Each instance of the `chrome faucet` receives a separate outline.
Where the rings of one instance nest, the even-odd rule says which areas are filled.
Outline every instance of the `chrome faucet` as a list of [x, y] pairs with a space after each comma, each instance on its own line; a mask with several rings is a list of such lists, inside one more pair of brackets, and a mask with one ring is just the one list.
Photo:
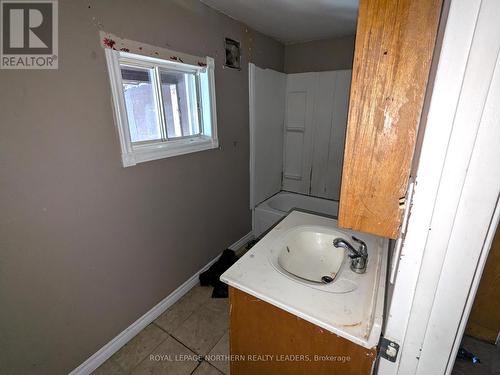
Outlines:
[[358, 251], [346, 240], [342, 238], [337, 238], [333, 240], [333, 246], [337, 248], [341, 247], [349, 251], [348, 255], [351, 259], [351, 270], [359, 274], [365, 273], [366, 271], [368, 257], [367, 246], [365, 242], [353, 236], [352, 235], [352, 239], [356, 242], [360, 244]]

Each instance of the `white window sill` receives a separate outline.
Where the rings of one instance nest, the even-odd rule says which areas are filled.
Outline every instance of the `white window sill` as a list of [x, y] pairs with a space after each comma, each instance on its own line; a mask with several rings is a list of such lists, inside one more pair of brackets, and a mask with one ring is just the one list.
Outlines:
[[174, 141], [170, 141], [162, 143], [145, 145], [135, 147], [129, 152], [122, 154], [122, 159], [123, 167], [133, 166], [139, 163], [171, 157], [190, 153], [219, 148], [218, 140], [207, 137], [203, 137], [199, 138], [193, 138]]

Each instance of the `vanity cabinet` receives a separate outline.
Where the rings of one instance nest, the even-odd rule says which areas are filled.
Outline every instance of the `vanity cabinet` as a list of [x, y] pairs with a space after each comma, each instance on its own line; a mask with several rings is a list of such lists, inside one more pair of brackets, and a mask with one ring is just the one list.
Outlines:
[[401, 219], [417, 137], [417, 133], [422, 112], [441, 11], [442, 0], [361, 0], [359, 8], [345, 150], [344, 156], [339, 215], [339, 226], [391, 238], [398, 237]]
[[370, 375], [376, 358], [376, 348], [367, 349], [339, 336], [233, 287], [229, 287], [230, 307], [230, 352], [232, 356], [230, 371], [232, 375], [279, 375], [283, 374], [326, 375]]

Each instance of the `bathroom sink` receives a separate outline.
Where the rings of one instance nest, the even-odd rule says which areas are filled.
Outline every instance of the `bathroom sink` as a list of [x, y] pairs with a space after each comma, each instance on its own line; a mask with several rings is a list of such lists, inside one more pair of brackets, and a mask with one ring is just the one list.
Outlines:
[[[260, 301], [269, 303], [274, 306], [368, 349], [374, 348], [379, 342], [383, 317], [387, 258], [388, 240], [338, 227], [338, 223], [335, 219], [294, 210], [284, 218], [230, 268], [221, 277], [222, 281]], [[344, 247], [333, 247], [333, 240], [339, 238], [349, 241], [357, 249], [361, 248], [359, 244], [353, 240], [352, 235], [365, 242], [369, 253], [366, 272], [361, 274], [351, 270], [352, 261]], [[326, 275], [333, 277], [333, 282], [325, 283], [321, 278]]]
[[335, 281], [335, 279], [340, 270], [346, 256], [344, 248], [337, 248], [333, 246], [333, 240], [343, 235], [337, 231], [328, 228], [316, 227], [299, 227], [284, 234], [277, 248], [278, 253], [277, 262], [280, 267], [287, 272], [295, 276], [312, 282], [328, 284]]

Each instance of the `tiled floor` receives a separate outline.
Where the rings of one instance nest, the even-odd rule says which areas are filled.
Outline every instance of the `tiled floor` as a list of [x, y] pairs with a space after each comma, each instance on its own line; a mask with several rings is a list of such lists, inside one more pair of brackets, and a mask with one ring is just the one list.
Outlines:
[[481, 363], [475, 364], [464, 360], [456, 359], [452, 373], [452, 375], [487, 375], [500, 374], [500, 346], [497, 346], [480, 341], [468, 336], [464, 336], [462, 340], [462, 346], [467, 350], [475, 355], [480, 359]]
[[[229, 374], [229, 363], [223, 359], [229, 354], [228, 309], [228, 299], [211, 299], [212, 288], [196, 286], [156, 320], [142, 331], [101, 366], [92, 374], [99, 375], [151, 374], [186, 375], [216, 375]], [[463, 337], [462, 344], [467, 350], [478, 356], [481, 360], [481, 364], [473, 364], [469, 362], [457, 359], [451, 375], [487, 375], [500, 374], [500, 347], [483, 342], [467, 336]]]
[[216, 375], [229, 374], [229, 364], [222, 359], [229, 353], [228, 333], [228, 299], [211, 299], [212, 288], [196, 286], [122, 348], [93, 373], [97, 375], [152, 374], [185, 375]]

